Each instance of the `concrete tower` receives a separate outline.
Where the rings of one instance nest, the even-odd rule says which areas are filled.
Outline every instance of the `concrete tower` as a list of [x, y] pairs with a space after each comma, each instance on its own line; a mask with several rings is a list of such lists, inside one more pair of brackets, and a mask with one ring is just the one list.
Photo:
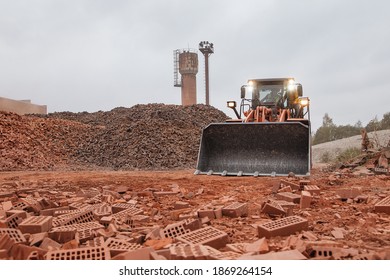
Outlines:
[[[177, 56], [175, 62], [178, 67], [175, 67], [175, 86], [181, 86], [181, 97], [182, 105], [187, 106], [185, 105], [190, 105], [197, 104], [196, 76], [198, 69], [198, 58], [197, 51], [188, 50], [184, 50], [176, 51]], [[181, 80], [179, 85], [178, 83], [177, 72], [177, 68], [181, 76]]]

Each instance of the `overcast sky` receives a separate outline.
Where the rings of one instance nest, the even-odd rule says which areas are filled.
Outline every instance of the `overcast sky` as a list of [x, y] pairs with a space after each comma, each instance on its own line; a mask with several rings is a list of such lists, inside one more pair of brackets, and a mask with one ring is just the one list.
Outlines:
[[[311, 113], [314, 131], [321, 125], [324, 114], [328, 113], [336, 124], [355, 124], [359, 119], [364, 125], [375, 116], [381, 119], [383, 114], [390, 111], [390, 1], [340, 0], [242, 0], [238, 1], [148, 0], [0, 0], [0, 96], [15, 99], [31, 99], [34, 104], [47, 104], [49, 112], [60, 111], [107, 111], [119, 106], [130, 107], [136, 104], [158, 103], [181, 104], [180, 88], [173, 87], [173, 50], [191, 47], [197, 49], [200, 41], [214, 42], [215, 53], [210, 57], [210, 101], [211, 105], [233, 116], [226, 106], [226, 100], [239, 100], [240, 88], [249, 78], [294, 77], [303, 85], [305, 95], [311, 98]], [[199, 51], [198, 103], [205, 103], [203, 57]]]

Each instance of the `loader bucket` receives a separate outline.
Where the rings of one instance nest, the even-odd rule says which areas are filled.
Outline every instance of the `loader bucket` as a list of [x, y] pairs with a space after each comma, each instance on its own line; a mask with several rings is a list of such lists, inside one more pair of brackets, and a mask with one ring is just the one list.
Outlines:
[[296, 122], [264, 123], [219, 123], [211, 124], [203, 129], [198, 157], [197, 168], [195, 174], [243, 175], [262, 176], [286, 176], [291, 172], [299, 176], [304, 176], [310, 174], [311, 161], [310, 148], [310, 123], [305, 124], [297, 121]]

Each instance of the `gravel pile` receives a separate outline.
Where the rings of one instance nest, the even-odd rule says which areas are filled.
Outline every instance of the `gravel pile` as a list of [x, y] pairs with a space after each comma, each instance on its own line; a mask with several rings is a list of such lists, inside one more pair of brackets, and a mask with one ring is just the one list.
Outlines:
[[0, 163], [0, 170], [47, 169], [52, 169], [65, 164], [73, 168], [95, 168], [100, 167], [118, 170], [141, 170], [185, 168], [195, 168], [202, 128], [211, 122], [224, 122], [228, 117], [222, 112], [213, 107], [199, 104], [191, 106], [167, 105], [160, 104], [135, 105], [130, 108], [116, 108], [107, 112], [100, 111], [93, 113], [83, 112], [79, 113], [63, 112], [49, 114], [45, 116], [21, 116], [2, 112], [0, 126], [1, 136], [0, 153], [5, 162]]

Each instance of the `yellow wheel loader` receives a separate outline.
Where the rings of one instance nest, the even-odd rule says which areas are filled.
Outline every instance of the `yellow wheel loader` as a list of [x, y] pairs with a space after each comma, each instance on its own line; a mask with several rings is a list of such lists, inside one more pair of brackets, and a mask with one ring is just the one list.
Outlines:
[[287, 176], [292, 173], [298, 176], [310, 176], [311, 162], [311, 133], [309, 103], [309, 97], [303, 97], [302, 85], [298, 83], [292, 78], [278, 78], [276, 79], [250, 79], [247, 84], [241, 87], [241, 101], [238, 112], [235, 101], [228, 101], [227, 105], [234, 110], [237, 119], [228, 120], [224, 123], [212, 123], [203, 129], [195, 174], [205, 174], [232, 175], [241, 176], [245, 175], [256, 176]]

